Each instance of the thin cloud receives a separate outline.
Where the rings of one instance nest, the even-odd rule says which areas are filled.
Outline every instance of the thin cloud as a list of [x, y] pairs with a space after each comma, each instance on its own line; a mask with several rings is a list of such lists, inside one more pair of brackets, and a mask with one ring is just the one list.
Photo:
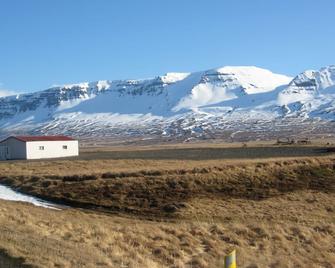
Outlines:
[[0, 89], [0, 97], [10, 96], [13, 95], [17, 95], [18, 93], [13, 91]]
[[11, 95], [15, 95], [19, 94], [19, 93], [12, 90], [4, 89], [2, 89], [3, 84], [1, 82], [0, 84], [0, 97], [11, 96]]

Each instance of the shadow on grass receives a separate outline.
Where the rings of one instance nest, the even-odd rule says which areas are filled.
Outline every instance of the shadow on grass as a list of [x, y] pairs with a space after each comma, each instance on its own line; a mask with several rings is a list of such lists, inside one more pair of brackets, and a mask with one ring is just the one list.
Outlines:
[[8, 254], [5, 250], [1, 249], [0, 250], [0, 267], [3, 268], [34, 268], [34, 266], [26, 264], [24, 258], [17, 257], [13, 257]]

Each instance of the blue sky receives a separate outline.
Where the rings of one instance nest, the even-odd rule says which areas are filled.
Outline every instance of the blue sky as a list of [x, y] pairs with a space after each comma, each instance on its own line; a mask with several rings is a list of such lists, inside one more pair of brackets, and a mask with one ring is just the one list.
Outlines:
[[335, 63], [335, 29], [333, 20], [335, 7], [335, 0], [252, 0], [171, 0], [167, 1], [159, 0], [0, 0], [0, 89], [24, 92], [46, 89], [52, 85], [105, 79], [144, 78], [158, 75], [173, 71], [197, 71], [227, 65], [253, 65], [270, 69], [275, 72], [294, 75], [306, 69], [312, 69]]

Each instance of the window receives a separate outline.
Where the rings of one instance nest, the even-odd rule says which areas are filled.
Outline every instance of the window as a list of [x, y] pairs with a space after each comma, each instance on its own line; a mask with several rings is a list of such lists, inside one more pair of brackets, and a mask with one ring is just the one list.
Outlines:
[[44, 146], [39, 146], [39, 150], [44, 150]]
[[63, 145], [63, 149], [65, 150], [69, 148], [68, 147], [67, 145]]

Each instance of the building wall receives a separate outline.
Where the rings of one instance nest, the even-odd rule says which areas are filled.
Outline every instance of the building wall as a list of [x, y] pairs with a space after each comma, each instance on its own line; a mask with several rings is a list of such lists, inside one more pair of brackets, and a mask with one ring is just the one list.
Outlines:
[[[78, 141], [35, 141], [31, 142], [26, 142], [27, 155], [27, 159], [33, 159], [50, 158], [65, 157], [74, 156], [78, 156], [79, 152], [78, 145]], [[67, 146], [67, 149], [64, 149], [63, 146]], [[43, 145], [43, 149], [41, 148]]]
[[[26, 159], [26, 146], [25, 142], [20, 141], [14, 138], [9, 138], [0, 143], [0, 146], [4, 147], [8, 147], [9, 153], [7, 156], [8, 157], [2, 160], [9, 159]], [[5, 150], [3, 147], [2, 150]]]

